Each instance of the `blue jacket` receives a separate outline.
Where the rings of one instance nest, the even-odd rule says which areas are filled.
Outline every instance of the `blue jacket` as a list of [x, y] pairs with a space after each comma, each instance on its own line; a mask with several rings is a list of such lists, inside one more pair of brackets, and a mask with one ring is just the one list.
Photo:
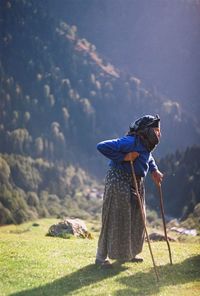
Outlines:
[[139, 153], [139, 157], [134, 161], [134, 167], [136, 175], [143, 177], [147, 175], [148, 171], [152, 172], [158, 168], [152, 155], [144, 146], [138, 136], [130, 136], [128, 135], [123, 137], [115, 139], [103, 141], [97, 144], [97, 149], [105, 156], [110, 159], [109, 165], [125, 171], [131, 174], [131, 169], [130, 162], [124, 160], [124, 158], [127, 153], [135, 151]]

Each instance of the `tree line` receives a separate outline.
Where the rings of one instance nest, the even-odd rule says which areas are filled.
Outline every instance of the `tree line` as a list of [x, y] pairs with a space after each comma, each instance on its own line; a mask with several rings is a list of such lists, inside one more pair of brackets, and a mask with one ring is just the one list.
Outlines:
[[[196, 145], [188, 148], [182, 152], [178, 150], [174, 154], [169, 154], [163, 158], [158, 161], [159, 166], [160, 170], [164, 173], [164, 178], [162, 187], [165, 204], [166, 213], [169, 216], [184, 219], [191, 213], [192, 213], [196, 205], [200, 202], [200, 198], [199, 194], [200, 190], [200, 146]], [[151, 183], [148, 179], [148, 185], [150, 197], [152, 193], [152, 199], [150, 198], [149, 202], [147, 201], [152, 208], [158, 211], [159, 207], [158, 198], [158, 194], [156, 188]]]

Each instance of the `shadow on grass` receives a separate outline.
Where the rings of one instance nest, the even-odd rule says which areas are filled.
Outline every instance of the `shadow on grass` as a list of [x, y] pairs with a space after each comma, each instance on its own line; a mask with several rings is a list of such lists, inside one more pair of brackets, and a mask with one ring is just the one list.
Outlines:
[[[51, 283], [35, 288], [22, 291], [10, 294], [10, 296], [40, 296], [51, 295], [60, 296], [67, 295], [77, 290], [90, 285], [101, 281], [106, 278], [115, 276], [127, 268], [119, 265], [116, 268], [104, 270], [99, 268], [93, 264], [91, 264], [80, 269], [66, 276], [56, 280]], [[75, 293], [72, 294], [75, 295]]]
[[132, 295], [137, 296], [146, 295], [150, 296], [151, 295], [158, 295], [162, 287], [172, 286], [179, 285], [192, 282], [200, 279], [200, 255], [199, 255], [188, 258], [181, 263], [172, 265], [168, 264], [164, 266], [158, 266], [159, 278], [159, 282], [157, 282], [156, 278], [153, 267], [149, 272], [145, 273], [146, 272], [141, 272], [128, 276], [118, 279], [117, 281], [127, 287], [126, 289], [122, 289], [114, 294], [116, 296], [125, 296]]
[[[157, 295], [160, 291], [162, 287], [168, 286], [179, 285], [199, 280], [200, 276], [200, 255], [191, 257], [178, 264], [171, 265], [159, 266], [158, 269], [160, 279], [157, 283], [153, 268], [147, 272], [138, 272], [131, 275], [119, 277], [115, 280], [126, 287], [112, 294], [116, 296], [126, 296]], [[70, 294], [75, 295], [77, 290], [94, 284], [100, 282], [106, 278], [112, 278], [128, 268], [122, 265], [116, 266], [112, 269], [108, 270], [104, 270], [98, 269], [93, 263], [80, 269], [66, 276], [39, 287], [11, 294], [9, 296], [43, 296], [50, 295], [61, 296]], [[132, 267], [127, 272], [131, 273]]]

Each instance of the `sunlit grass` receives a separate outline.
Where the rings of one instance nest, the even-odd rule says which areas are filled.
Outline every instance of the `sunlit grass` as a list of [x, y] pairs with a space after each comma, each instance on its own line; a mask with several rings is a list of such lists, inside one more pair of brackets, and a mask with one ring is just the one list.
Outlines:
[[[167, 247], [165, 242], [160, 242], [152, 243], [152, 248], [159, 274], [160, 281], [157, 283], [147, 244], [144, 245], [143, 255], [144, 259], [144, 263], [140, 264], [127, 263], [123, 265], [117, 265], [114, 261], [114, 268], [111, 270], [102, 270], [93, 265], [96, 251], [97, 239], [98, 232], [93, 233], [95, 239], [91, 240], [74, 238], [70, 239], [54, 238], [46, 236], [49, 226], [55, 223], [56, 219], [44, 219], [36, 222], [40, 225], [34, 227], [31, 222], [18, 226], [13, 225], [0, 228], [0, 296], [9, 295], [28, 296], [51, 295], [55, 296], [68, 295], [113, 295], [117, 296], [136, 295], [193, 295], [195, 296], [200, 295], [200, 257], [199, 253], [200, 249], [199, 244], [193, 243], [184, 243], [176, 242], [171, 244], [173, 260], [173, 267], [169, 263], [169, 259]], [[88, 225], [90, 229], [99, 229], [98, 223], [93, 225], [91, 221]]]

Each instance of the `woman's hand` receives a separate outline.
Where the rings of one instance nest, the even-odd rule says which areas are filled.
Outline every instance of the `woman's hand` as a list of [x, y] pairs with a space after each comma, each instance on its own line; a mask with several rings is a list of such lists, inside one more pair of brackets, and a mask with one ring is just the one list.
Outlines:
[[153, 180], [156, 185], [159, 186], [161, 183], [163, 179], [163, 174], [158, 170], [154, 171], [151, 173], [151, 175]]
[[139, 155], [139, 153], [134, 151], [135, 152], [130, 152], [127, 154], [126, 155], [124, 158], [124, 161], [135, 161], [135, 160]]

